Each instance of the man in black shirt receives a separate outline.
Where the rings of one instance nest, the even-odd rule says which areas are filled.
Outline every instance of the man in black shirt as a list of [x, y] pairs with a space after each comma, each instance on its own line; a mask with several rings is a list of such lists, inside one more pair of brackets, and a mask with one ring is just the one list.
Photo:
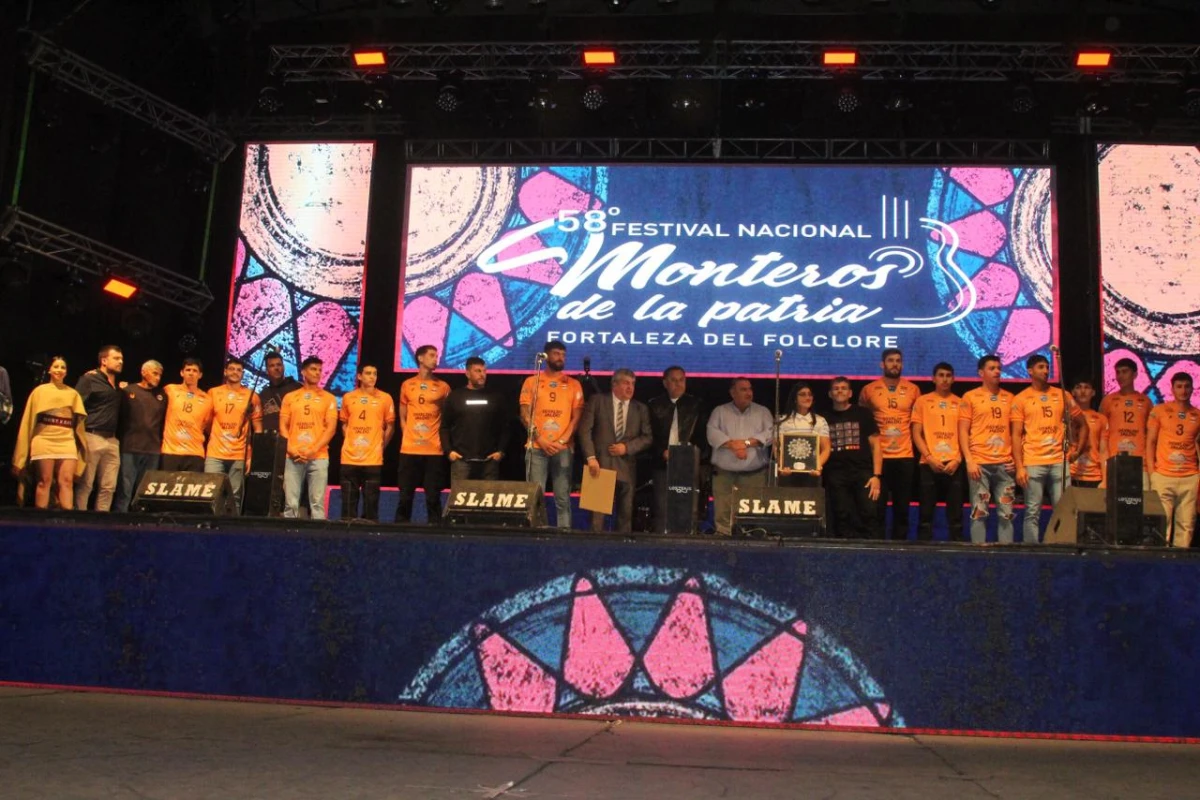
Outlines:
[[87, 463], [83, 475], [76, 480], [74, 506], [76, 510], [86, 510], [95, 484], [96, 488], [95, 511], [110, 511], [116, 486], [120, 464], [120, 451], [117, 433], [123, 391], [117, 379], [123, 369], [123, 354], [119, 347], [107, 345], [99, 350], [99, 367], [82, 375], [76, 387], [86, 410]]
[[273, 351], [265, 355], [264, 364], [269, 383], [259, 393], [262, 410], [262, 426], [264, 432], [277, 433], [279, 429], [280, 413], [284, 396], [302, 387], [301, 383], [292, 377], [284, 375], [284, 362], [280, 353]]
[[823, 471], [823, 478], [831, 511], [827, 516], [832, 522], [830, 534], [842, 538], [883, 538], [876, 505], [881, 489], [882, 459], [877, 425], [871, 411], [859, 405], [852, 405], [853, 390], [847, 377], [835, 377], [829, 391], [833, 410], [826, 414], [831, 436], [831, 455]]
[[510, 437], [510, 419], [506, 414], [499, 396], [485, 390], [487, 375], [486, 363], [480, 357], [467, 358], [465, 369], [467, 385], [451, 392], [443, 409], [442, 429], [448, 433], [445, 446], [450, 463], [451, 482], [473, 479], [494, 480], [499, 479], [499, 463], [505, 452]]
[[157, 361], [149, 360], [142, 365], [140, 382], [126, 387], [122, 394], [121, 418], [119, 427], [120, 439], [120, 474], [113, 509], [118, 512], [127, 512], [141, 480], [146, 472], [158, 469], [162, 442], [162, 433], [167, 404], [165, 396], [159, 388], [164, 367]]
[[652, 435], [650, 456], [653, 467], [652, 480], [654, 491], [654, 530], [661, 533], [667, 532], [667, 520], [668, 448], [673, 445], [692, 444], [703, 455], [707, 449], [706, 425], [700, 425], [701, 420], [707, 420], [702, 401], [696, 396], [686, 393], [686, 373], [681, 366], [670, 366], [663, 373], [663, 386], [667, 393], [655, 397], [648, 402]]

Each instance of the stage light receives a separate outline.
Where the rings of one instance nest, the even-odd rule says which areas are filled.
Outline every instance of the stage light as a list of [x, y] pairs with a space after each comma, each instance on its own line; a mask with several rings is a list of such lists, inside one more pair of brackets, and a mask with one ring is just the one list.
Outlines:
[[486, 11], [493, 11], [502, 10], [505, 4], [504, 0], [484, 0], [483, 6]]
[[624, 11], [627, 6], [633, 1], [632, 0], [602, 0], [610, 12], [617, 13]]
[[1025, 114], [1032, 112], [1036, 106], [1036, 99], [1030, 86], [1022, 84], [1016, 86], [1013, 90], [1010, 103], [1011, 110], [1016, 113]]
[[80, 316], [85, 310], [87, 306], [87, 300], [84, 290], [83, 281], [73, 269], [62, 280], [55, 302], [62, 315], [69, 318]]
[[536, 111], [545, 113], [557, 109], [557, 103], [550, 88], [546, 87], [538, 87], [527, 105]]
[[1086, 117], [1094, 117], [1099, 116], [1107, 112], [1109, 108], [1107, 104], [1099, 92], [1090, 92], [1084, 96], [1079, 111], [1080, 115]]
[[103, 286], [103, 290], [107, 293], [123, 299], [128, 299], [134, 296], [138, 291], [138, 287], [131, 281], [115, 276], [109, 276]]
[[260, 89], [257, 100], [258, 108], [263, 112], [269, 114], [274, 114], [279, 112], [284, 106], [282, 94], [278, 88], [273, 86], [267, 86]]
[[852, 66], [857, 64], [857, 52], [853, 50], [829, 50], [823, 52], [823, 64], [826, 66]]
[[583, 51], [583, 65], [591, 67], [615, 66], [617, 57], [615, 50], [609, 49], [594, 49], [590, 48]]
[[372, 112], [382, 112], [390, 109], [390, 96], [385, 90], [377, 88], [371, 91], [363, 104], [365, 108]]
[[884, 105], [885, 110], [893, 112], [906, 112], [912, 109], [914, 104], [908, 93], [901, 89], [897, 89], [890, 93]]
[[1200, 117], [1200, 75], [1190, 75], [1185, 81], [1183, 85], [1184, 89], [1181, 100], [1180, 107], [1184, 114], [1189, 117]]
[[592, 84], [585, 89], [581, 98], [581, 102], [584, 108], [590, 111], [595, 111], [600, 109], [604, 104], [606, 100], [603, 89], [599, 84]]
[[672, 100], [672, 108], [685, 113], [690, 113], [699, 110], [702, 104], [698, 97], [690, 93], [683, 93]]
[[458, 87], [453, 84], [443, 84], [440, 88], [435, 103], [437, 109], [445, 113], [453, 113], [461, 106], [461, 96]]
[[428, 0], [428, 5], [432, 13], [436, 15], [442, 15], [447, 13], [451, 10], [452, 0]]
[[384, 51], [379, 49], [363, 49], [353, 51], [353, 60], [356, 67], [361, 68], [370, 68], [385, 67], [387, 63], [386, 55]]
[[838, 111], [845, 113], [852, 113], [858, 109], [860, 105], [860, 101], [858, 95], [852, 87], [846, 86], [840, 89], [835, 99], [835, 105]]
[[1089, 69], [1095, 69], [1106, 68], [1110, 66], [1112, 56], [1111, 52], [1098, 50], [1080, 50], [1076, 56], [1076, 66], [1080, 68]]
[[32, 278], [32, 269], [28, 262], [20, 256], [16, 249], [7, 243], [3, 243], [3, 248], [0, 252], [0, 288], [4, 289], [6, 293], [20, 289], [29, 284]]
[[153, 333], [155, 319], [148, 309], [136, 305], [123, 310], [121, 317], [121, 327], [127, 336], [135, 340], [143, 339]]

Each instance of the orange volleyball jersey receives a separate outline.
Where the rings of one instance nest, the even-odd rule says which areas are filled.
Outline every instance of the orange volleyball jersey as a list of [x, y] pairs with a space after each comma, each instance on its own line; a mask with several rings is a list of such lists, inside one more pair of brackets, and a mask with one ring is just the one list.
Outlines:
[[[1064, 450], [1064, 406], [1067, 396], [1060, 388], [1048, 387], [1042, 392], [1030, 386], [1018, 394], [1013, 400], [1011, 422], [1023, 424], [1023, 463], [1027, 466], [1049, 465], [1062, 461]], [[1071, 419], [1077, 419], [1082, 414], [1076, 405], [1069, 404]]]
[[400, 390], [400, 405], [404, 411], [400, 453], [411, 455], [443, 455], [440, 433], [443, 406], [451, 390], [447, 383], [435, 377], [423, 379], [418, 376], [404, 381]]
[[340, 417], [345, 433], [341, 457], [341, 464], [352, 466], [380, 466], [383, 462], [383, 436], [386, 426], [395, 422], [396, 416], [394, 403], [390, 395], [377, 389], [373, 394], [362, 389], [355, 389], [343, 397]]
[[895, 387], [890, 387], [880, 378], [867, 384], [860, 392], [859, 403], [873, 412], [879, 432], [880, 447], [884, 458], [912, 458], [914, 450], [911, 435], [912, 410], [921, 394], [915, 383], [901, 378]]
[[935, 393], [929, 393], [919, 397], [913, 407], [912, 422], [921, 424], [923, 438], [931, 457], [940, 462], [953, 461], [961, 458], [958, 427], [961, 398], [953, 394], [943, 398]]
[[1124, 394], [1118, 393], [1107, 395], [1102, 399], [1099, 408], [1099, 413], [1106, 417], [1108, 422], [1108, 450], [1110, 457], [1122, 453], [1145, 458], [1146, 435], [1147, 425], [1153, 404], [1149, 397], [1139, 392]]
[[1108, 420], [1103, 414], [1087, 408], [1083, 412], [1089, 431], [1088, 445], [1085, 452], [1079, 456], [1071, 466], [1071, 475], [1073, 479], [1084, 481], [1098, 481], [1103, 479], [1104, 466], [1100, 450], [1101, 443], [1105, 441], [1108, 434]]
[[[538, 437], [553, 441], [560, 440], [567, 433], [573, 411], [584, 406], [583, 386], [574, 378], [561, 374], [551, 378], [543, 374], [527, 377], [522, 386], [519, 402], [521, 406], [532, 406], [532, 423], [536, 428]], [[534, 389], [536, 385], [537, 398], [534, 405]], [[535, 441], [534, 447], [540, 449]]]
[[209, 396], [213, 410], [213, 422], [206, 457], [223, 460], [236, 460], [245, 458], [250, 421], [262, 419], [261, 405], [257, 395], [249, 388], [242, 386], [231, 388], [225, 384], [209, 390]]
[[1197, 474], [1199, 470], [1196, 438], [1200, 433], [1200, 410], [1173, 401], [1152, 408], [1149, 419], [1150, 430], [1157, 430], [1156, 451], [1154, 455], [1154, 471], [1173, 477], [1185, 477]]
[[163, 432], [162, 453], [168, 455], [205, 457], [205, 436], [211, 422], [213, 413], [212, 402], [207, 392], [200, 389], [190, 390], [181, 384], [172, 384], [162, 388], [168, 400]]
[[979, 464], [991, 464], [1006, 463], [1012, 461], [1012, 445], [1010, 419], [1014, 396], [1006, 390], [1000, 389], [994, 394], [982, 386], [964, 393], [960, 407], [959, 419], [970, 422], [968, 444], [971, 457]]
[[[296, 444], [310, 446], [321, 440], [331, 428], [336, 427], [338, 418], [337, 400], [335, 396], [320, 388], [313, 389], [306, 386], [287, 394], [284, 398], [280, 414], [280, 435], [288, 439], [290, 449], [294, 450]], [[311, 454], [310, 459], [328, 459], [328, 445]]]

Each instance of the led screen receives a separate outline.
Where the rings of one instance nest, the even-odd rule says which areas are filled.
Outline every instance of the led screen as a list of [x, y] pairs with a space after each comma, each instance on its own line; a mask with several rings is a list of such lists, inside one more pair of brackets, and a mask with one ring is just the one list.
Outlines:
[[439, 166], [411, 166], [408, 176], [403, 264], [395, 368], [415, 369], [414, 350], [425, 343], [440, 347], [445, 367], [457, 368], [475, 354], [497, 371], [528, 371], [544, 341], [562, 339], [573, 363], [588, 355], [596, 373], [623, 367], [654, 373], [675, 362], [697, 376], [774, 375], [777, 349], [785, 376], [877, 376], [882, 347], [901, 347], [910, 373], [923, 373], [939, 361], [950, 361], [962, 376], [974, 376], [977, 357], [996, 351], [1008, 377], [1024, 378], [1023, 360], [1056, 342], [1056, 263], [1053, 173], [1049, 168], [868, 166]]
[[332, 391], [343, 392], [353, 389], [360, 335], [364, 292], [367, 221], [374, 145], [370, 143], [266, 143], [247, 145], [239, 230], [230, 301], [227, 352], [246, 361], [247, 383], [257, 389], [266, 381], [263, 364], [266, 353], [275, 350], [283, 356], [287, 373], [296, 376], [300, 360], [314, 355], [324, 360], [323, 384]]
[[[1112, 369], [1119, 358], [1131, 358], [1140, 366], [1136, 387], [1159, 401], [1171, 398], [1170, 377], [1180, 371], [1192, 374], [1195, 386], [1200, 387], [1200, 223], [1200, 152], [1195, 146], [1135, 145], [1102, 145], [1098, 152], [1098, 173], [1105, 391], [1117, 389]], [[1200, 402], [1200, 391], [1193, 397]]]

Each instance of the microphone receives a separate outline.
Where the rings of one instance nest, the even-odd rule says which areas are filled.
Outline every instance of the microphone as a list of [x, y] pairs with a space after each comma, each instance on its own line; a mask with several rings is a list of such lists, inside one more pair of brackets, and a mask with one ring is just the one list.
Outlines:
[[778, 349], [774, 351], [774, 358], [778, 363], [781, 359], [783, 354], [782, 350]]
[[582, 360], [583, 368], [585, 374], [590, 373], [591, 361], [590, 356], [584, 356]]
[[1060, 354], [1060, 350], [1058, 346], [1052, 344], [1049, 348], [1052, 354], [1056, 355], [1056, 356]]
[[546, 359], [546, 353], [540, 351], [535, 354], [535, 365]]

